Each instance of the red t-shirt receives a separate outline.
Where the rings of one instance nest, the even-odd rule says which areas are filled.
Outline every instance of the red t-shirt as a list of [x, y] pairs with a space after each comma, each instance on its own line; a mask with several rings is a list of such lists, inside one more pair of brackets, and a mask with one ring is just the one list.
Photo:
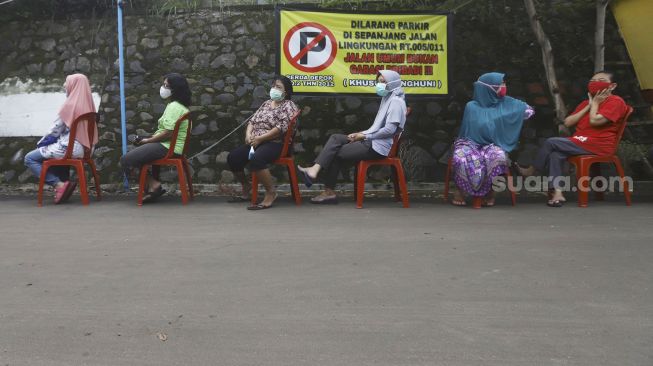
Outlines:
[[[598, 155], [611, 155], [616, 151], [617, 145], [616, 139], [621, 127], [623, 117], [627, 114], [628, 106], [621, 97], [614, 95], [610, 95], [607, 99], [600, 104], [597, 113], [610, 120], [602, 126], [590, 126], [589, 110], [584, 114], [577, 124], [575, 132], [569, 139], [581, 148]], [[579, 104], [572, 114], [576, 113], [584, 108], [588, 105], [589, 101], [585, 100]]]

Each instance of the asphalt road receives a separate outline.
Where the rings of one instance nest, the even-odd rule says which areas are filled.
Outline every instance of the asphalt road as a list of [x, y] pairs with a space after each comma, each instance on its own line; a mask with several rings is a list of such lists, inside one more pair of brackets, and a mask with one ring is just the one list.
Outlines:
[[627, 208], [619, 197], [581, 209], [571, 203], [560, 209], [547, 208], [539, 199], [509, 207], [503, 196], [496, 207], [483, 209], [458, 208], [428, 199], [414, 202], [409, 210], [386, 198], [369, 199], [360, 211], [348, 199], [335, 206], [296, 206], [283, 197], [273, 209], [249, 213], [242, 204], [229, 204], [221, 197], [202, 197], [184, 208], [176, 197], [165, 197], [161, 203], [139, 208], [132, 197], [111, 197], [82, 208], [78, 198], [66, 205], [37, 207], [35, 197], [0, 197], [0, 366], [9, 365], [330, 365], [466, 365], [500, 366], [549, 365], [653, 365], [653, 202], [638, 202]]

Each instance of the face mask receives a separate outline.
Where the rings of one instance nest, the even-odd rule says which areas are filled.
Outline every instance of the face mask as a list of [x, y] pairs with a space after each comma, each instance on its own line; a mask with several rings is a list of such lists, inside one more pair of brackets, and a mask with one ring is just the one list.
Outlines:
[[376, 94], [382, 97], [384, 97], [388, 94], [388, 90], [386, 90], [386, 84], [384, 83], [377, 83], [376, 86]]
[[161, 98], [166, 99], [170, 97], [172, 93], [170, 89], [166, 88], [163, 86], [161, 86], [160, 90], [160, 94]]
[[588, 91], [591, 95], [595, 95], [601, 91], [610, 87], [611, 83], [610, 82], [596, 81], [590, 81], [588, 84]]
[[283, 98], [283, 92], [280, 90], [275, 88], [271, 88], [269, 93], [271, 100], [276, 101], [281, 101]]
[[506, 95], [507, 91], [507, 87], [503, 85], [491, 85], [483, 82], [479, 80], [477, 80], [477, 82], [491, 89], [496, 93], [498, 97], [503, 97]]
[[507, 93], [507, 87], [504, 85], [502, 85], [497, 92], [497, 95], [501, 98], [505, 97]]

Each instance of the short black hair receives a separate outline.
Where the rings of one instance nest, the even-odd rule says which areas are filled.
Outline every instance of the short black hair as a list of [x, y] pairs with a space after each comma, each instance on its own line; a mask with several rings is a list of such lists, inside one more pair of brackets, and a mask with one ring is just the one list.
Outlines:
[[596, 72], [592, 75], [594, 76], [601, 73], [608, 75], [609, 75], [610, 81], [610, 82], [615, 83], [615, 77], [614, 72], [607, 70], [601, 70]]
[[285, 92], [285, 100], [290, 100], [292, 97], [293, 92], [293, 88], [291, 80], [285, 76], [281, 75], [276, 75], [273, 80], [272, 82], [273, 86], [276, 81], [281, 81], [284, 86]]
[[172, 93], [171, 100], [176, 101], [182, 104], [188, 108], [191, 104], [191, 98], [192, 94], [188, 82], [185, 77], [180, 74], [176, 73], [170, 73], [165, 76], [163, 80], [167, 79], [170, 88]]

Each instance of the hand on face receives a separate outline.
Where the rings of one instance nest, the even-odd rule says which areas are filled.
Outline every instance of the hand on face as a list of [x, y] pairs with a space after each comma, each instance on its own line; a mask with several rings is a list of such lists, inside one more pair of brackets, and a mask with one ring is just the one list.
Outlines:
[[590, 103], [594, 103], [599, 104], [606, 100], [611, 93], [611, 88], [607, 88], [602, 90], [592, 97], [590, 99]]

